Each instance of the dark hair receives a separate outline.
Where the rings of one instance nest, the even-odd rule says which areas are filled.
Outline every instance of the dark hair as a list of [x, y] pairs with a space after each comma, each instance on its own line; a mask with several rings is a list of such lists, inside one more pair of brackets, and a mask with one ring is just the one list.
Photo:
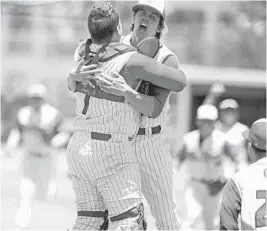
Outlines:
[[[156, 32], [155, 37], [159, 39], [160, 39], [162, 35], [162, 31], [164, 27], [164, 19], [161, 15], [160, 18], [159, 25], [160, 31], [161, 32]], [[130, 27], [130, 31], [133, 31], [134, 27], [134, 23], [132, 23]], [[133, 17], [135, 16], [138, 11], [137, 9], [135, 12], [134, 10], [134, 14]]]
[[94, 6], [90, 12], [88, 18], [88, 28], [91, 35], [92, 40], [93, 39], [95, 43], [103, 43], [101, 42], [109, 43], [113, 35], [114, 31], [116, 31], [119, 23], [119, 16], [117, 11], [114, 6], [112, 6], [109, 2], [96, 6]]

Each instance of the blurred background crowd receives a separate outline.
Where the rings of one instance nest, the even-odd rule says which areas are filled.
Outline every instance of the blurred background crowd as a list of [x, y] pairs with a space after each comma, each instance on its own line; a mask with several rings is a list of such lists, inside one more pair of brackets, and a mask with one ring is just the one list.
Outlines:
[[[169, 139], [171, 143], [171, 154], [175, 157], [181, 147], [184, 134], [196, 128], [195, 122], [197, 109], [211, 93], [211, 87], [213, 83], [220, 83], [224, 90], [218, 94], [218, 102], [228, 98], [234, 98], [239, 106], [239, 122], [249, 126], [256, 120], [266, 116], [266, 1], [166, 1], [166, 23], [168, 27], [168, 33], [163, 37], [163, 41], [179, 58], [181, 69], [185, 72], [188, 79], [188, 85], [181, 94], [173, 94], [170, 98], [171, 108], [169, 114]], [[16, 117], [19, 109], [27, 105], [28, 101], [26, 92], [29, 85], [36, 83], [42, 83], [48, 90], [47, 100], [52, 105], [63, 115], [63, 123], [60, 130], [71, 133], [73, 129], [72, 121], [75, 115], [74, 109], [75, 101], [68, 89], [66, 81], [69, 72], [73, 66], [73, 53], [79, 41], [88, 37], [87, 18], [89, 10], [97, 1], [1, 1], [1, 53], [2, 57], [1, 70], [1, 139], [3, 148], [12, 129], [16, 127]], [[19, 190], [15, 183], [17, 179], [16, 172], [17, 167], [12, 166], [15, 160], [11, 158], [6, 160], [9, 164], [2, 166], [4, 191], [2, 196], [5, 200], [9, 196], [9, 201], [3, 204], [4, 208], [8, 208], [3, 224], [5, 228], [13, 228], [12, 221], [16, 205], [16, 194], [9, 194], [13, 190]], [[129, 33], [129, 27], [132, 19], [131, 8], [135, 2], [131, 1], [112, 1], [119, 11], [122, 20], [124, 34]], [[66, 197], [72, 197], [71, 192], [66, 196], [62, 187], [61, 201], [68, 201], [68, 203], [63, 202], [65, 211], [71, 199], [62, 199]], [[177, 186], [177, 191], [181, 190], [183, 186]], [[61, 169], [67, 168], [61, 165]], [[65, 164], [63, 158], [61, 163]], [[69, 186], [68, 183], [61, 183]], [[50, 211], [48, 207], [46, 211]]]

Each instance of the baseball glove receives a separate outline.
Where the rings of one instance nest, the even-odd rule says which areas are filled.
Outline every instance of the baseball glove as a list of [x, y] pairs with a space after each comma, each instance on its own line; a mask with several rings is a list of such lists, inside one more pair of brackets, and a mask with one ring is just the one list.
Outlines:
[[224, 187], [227, 182], [227, 180], [225, 179], [219, 179], [217, 180], [212, 180], [208, 182], [207, 183], [208, 189], [211, 196], [215, 196], [216, 195], [223, 190]]

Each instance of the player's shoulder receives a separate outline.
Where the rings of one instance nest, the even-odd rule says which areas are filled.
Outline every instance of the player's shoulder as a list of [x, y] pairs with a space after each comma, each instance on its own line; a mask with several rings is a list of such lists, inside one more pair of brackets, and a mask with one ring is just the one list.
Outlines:
[[198, 130], [195, 130], [191, 131], [185, 134], [184, 137], [184, 141], [187, 142], [193, 142], [191, 141], [195, 140], [199, 138], [199, 132]]
[[130, 40], [131, 42], [131, 34], [127, 34], [129, 35], [122, 36], [120, 42], [126, 44], [127, 45], [131, 45]]
[[232, 179], [239, 189], [241, 190], [243, 189], [245, 184], [250, 184], [254, 182], [258, 177], [257, 175], [259, 171], [258, 170], [258, 162], [254, 163], [253, 163], [248, 166], [244, 168], [243, 168], [236, 173], [232, 178]]
[[45, 103], [42, 107], [42, 109], [43, 113], [51, 117], [55, 117], [60, 115], [60, 113], [58, 109], [57, 109], [53, 106], [47, 103]]
[[248, 129], [248, 126], [239, 122], [238, 123], [237, 121], [236, 126], [240, 131], [244, 131]]
[[31, 112], [32, 114], [32, 109], [33, 111], [32, 107], [28, 106], [24, 106], [26, 107], [23, 107], [19, 109], [17, 114], [19, 118], [20, 117], [24, 117], [30, 115]]
[[219, 138], [224, 140], [225, 141], [226, 140], [226, 136], [225, 133], [223, 133], [220, 129], [216, 128], [213, 130], [213, 131], [212, 135], [217, 138], [219, 137]]
[[176, 54], [165, 45], [163, 44], [160, 45], [159, 54], [169, 55], [167, 56], [173, 56], [177, 57]]
[[166, 45], [162, 44], [161, 45], [157, 55], [157, 60], [160, 62], [164, 63], [169, 60], [173, 59], [173, 61], [177, 63], [178, 67], [179, 66], [179, 62], [178, 58], [174, 52], [169, 49]]
[[163, 53], [163, 51], [167, 53], [174, 54], [175, 55], [173, 51], [169, 49], [166, 45], [162, 44], [160, 46], [160, 51], [162, 51]]
[[84, 58], [85, 52], [85, 46], [86, 40], [80, 40], [75, 50], [74, 54], [73, 58], [74, 56], [74, 61], [77, 62], [79, 62], [80, 61], [83, 56]]
[[22, 124], [25, 124], [28, 120], [32, 112], [32, 108], [30, 106], [26, 106], [24, 107], [23, 107], [18, 110], [17, 117], [18, 122]]

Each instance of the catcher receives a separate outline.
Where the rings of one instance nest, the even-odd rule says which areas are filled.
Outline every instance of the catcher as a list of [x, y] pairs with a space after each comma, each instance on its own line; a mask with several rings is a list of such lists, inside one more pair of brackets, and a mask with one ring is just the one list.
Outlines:
[[221, 192], [227, 180], [234, 172], [234, 168], [227, 169], [229, 166], [228, 161], [229, 157], [233, 159], [232, 155], [229, 154], [228, 148], [223, 133], [216, 129], [215, 128], [215, 123], [218, 117], [218, 111], [213, 105], [205, 104], [198, 108], [196, 122], [198, 129], [190, 132], [184, 136], [184, 141], [183, 146], [178, 155], [180, 164], [185, 161], [187, 174], [189, 178], [187, 182], [185, 193], [185, 203], [188, 211], [185, 217], [184, 226], [185, 229], [196, 228], [196, 223], [203, 214], [203, 220], [205, 225], [205, 229], [215, 229], [218, 224], [217, 219], [219, 222], [219, 209], [221, 197]]
[[[143, 219], [143, 210], [140, 186], [139, 168], [130, 140], [138, 131], [140, 120], [140, 114], [128, 103], [129, 99], [127, 94], [123, 97], [109, 94], [101, 91], [101, 86], [96, 84], [102, 76], [97, 75], [92, 78], [93, 87], [86, 80], [82, 74], [75, 79], [69, 78], [69, 86], [74, 92], [76, 100], [76, 112], [77, 116], [74, 123], [75, 131], [68, 145], [68, 167], [76, 196], [77, 218], [74, 230], [89, 230], [104, 229], [103, 219], [106, 220], [107, 214], [103, 211], [108, 210], [110, 223], [109, 229], [120, 229], [130, 230], [143, 228], [140, 226]], [[116, 9], [110, 4], [104, 4], [93, 7], [88, 18], [88, 27], [92, 38], [87, 40], [77, 49], [77, 56], [78, 66], [76, 71], [82, 70], [87, 64], [98, 64], [103, 73], [108, 74], [117, 72], [123, 75], [132, 88], [141, 79], [149, 81], [155, 85], [175, 91], [181, 91], [185, 87], [186, 77], [179, 69], [170, 68], [158, 63], [152, 59], [140, 54], [134, 49], [119, 42], [121, 37], [121, 24]]]

